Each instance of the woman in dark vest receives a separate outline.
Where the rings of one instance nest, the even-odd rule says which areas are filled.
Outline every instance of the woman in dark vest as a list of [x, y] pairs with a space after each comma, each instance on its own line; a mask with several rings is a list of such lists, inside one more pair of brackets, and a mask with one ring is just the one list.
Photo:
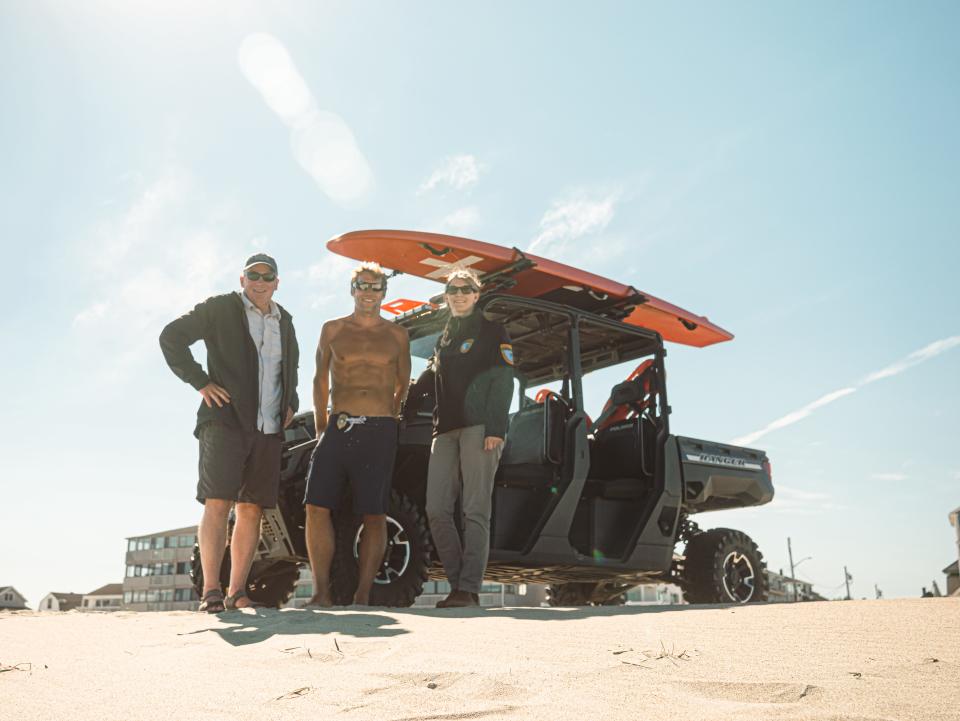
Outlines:
[[[434, 434], [429, 465], [426, 508], [433, 539], [452, 590], [447, 598], [437, 603], [438, 607], [479, 606], [479, 593], [489, 553], [489, 529], [494, 478], [503, 448], [513, 390], [513, 351], [507, 332], [501, 324], [486, 319], [476, 307], [481, 285], [476, 273], [468, 269], [457, 269], [448, 277], [445, 296], [450, 318], [437, 344], [433, 358], [436, 388], [436, 405], [434, 411]], [[458, 499], [461, 503], [465, 523], [462, 543], [454, 514]]]

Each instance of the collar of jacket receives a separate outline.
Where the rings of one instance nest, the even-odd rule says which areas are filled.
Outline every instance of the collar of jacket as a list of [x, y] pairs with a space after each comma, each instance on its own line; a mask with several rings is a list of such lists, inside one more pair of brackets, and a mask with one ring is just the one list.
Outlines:
[[448, 321], [445, 333], [449, 339], [458, 338], [476, 337], [482, 317], [482, 313], [475, 308], [470, 315], [463, 317], [451, 316]]
[[[241, 311], [241, 313], [245, 327], [249, 328], [248, 322], [246, 316], [246, 310], [243, 299], [241, 296], [242, 291], [240, 292], [233, 292], [231, 295], [236, 305]], [[292, 315], [281, 305], [275, 301], [270, 301], [275, 305], [280, 316], [280, 320], [288, 322], [292, 321]]]

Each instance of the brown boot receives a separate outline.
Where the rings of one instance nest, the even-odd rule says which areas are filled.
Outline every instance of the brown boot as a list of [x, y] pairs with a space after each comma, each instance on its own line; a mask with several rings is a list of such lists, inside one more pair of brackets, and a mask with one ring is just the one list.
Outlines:
[[437, 602], [435, 605], [436, 608], [444, 608], [448, 607], [450, 601], [455, 595], [457, 592], [454, 588], [447, 596], [447, 597]]
[[456, 590], [450, 594], [444, 602], [444, 608], [475, 607], [479, 605], [470, 592], [460, 590]]

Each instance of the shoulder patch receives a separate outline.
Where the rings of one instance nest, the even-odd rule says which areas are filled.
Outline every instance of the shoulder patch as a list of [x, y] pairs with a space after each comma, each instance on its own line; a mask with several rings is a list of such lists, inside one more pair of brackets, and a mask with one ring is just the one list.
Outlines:
[[459, 349], [461, 353], [467, 353], [471, 348], [475, 340], [471, 338], [471, 339], [464, 340]]
[[500, 353], [505, 362], [510, 365], [514, 365], [514, 358], [512, 344], [506, 343], [500, 345]]

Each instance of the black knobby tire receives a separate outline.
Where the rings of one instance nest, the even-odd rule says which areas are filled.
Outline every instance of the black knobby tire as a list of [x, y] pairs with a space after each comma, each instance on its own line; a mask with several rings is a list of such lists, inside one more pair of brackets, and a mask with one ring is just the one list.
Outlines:
[[626, 594], [634, 584], [618, 582], [571, 582], [560, 584], [551, 584], [547, 586], [546, 593], [547, 602], [550, 606], [617, 605], [622, 605], [626, 603]]
[[[430, 561], [430, 539], [424, 512], [407, 496], [393, 490], [387, 514], [387, 547], [384, 558], [384, 563], [375, 579], [370, 596], [370, 606], [410, 607], [423, 590], [423, 584], [427, 580]], [[351, 605], [358, 581], [358, 544], [362, 526], [362, 518], [348, 513], [340, 513], [336, 518], [336, 547], [331, 576], [331, 594], [335, 605]]]
[[768, 601], [768, 588], [763, 557], [756, 544], [745, 533], [732, 529], [718, 528], [693, 535], [687, 544], [678, 580], [683, 590], [685, 599], [691, 604], [714, 603], [750, 603]]
[[[296, 582], [299, 577], [299, 564], [287, 561], [256, 560], [252, 565], [247, 578], [246, 589], [248, 597], [253, 601], [266, 607], [278, 608], [284, 605], [294, 593]], [[195, 543], [191, 560], [191, 579], [198, 597], [202, 597], [204, 584], [199, 545]], [[226, 595], [231, 568], [230, 549], [228, 544], [225, 551], [220, 570], [220, 588]]]
[[546, 598], [549, 605], [554, 607], [567, 606], [575, 606], [588, 605], [591, 597], [593, 588], [596, 584], [592, 583], [576, 582], [571, 582], [560, 584], [551, 584], [546, 587]]

